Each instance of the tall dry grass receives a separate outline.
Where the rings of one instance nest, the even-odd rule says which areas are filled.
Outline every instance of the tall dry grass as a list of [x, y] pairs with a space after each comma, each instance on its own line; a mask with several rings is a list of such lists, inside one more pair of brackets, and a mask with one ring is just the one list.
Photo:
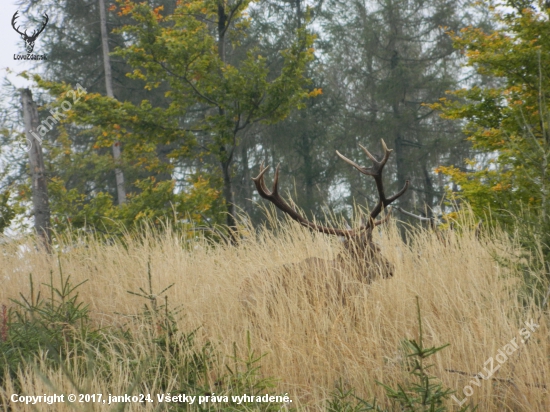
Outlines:
[[[213, 342], [217, 350], [228, 356], [220, 362], [229, 362], [234, 346], [244, 356], [248, 330], [255, 351], [268, 354], [261, 361], [262, 373], [279, 378], [278, 390], [291, 394], [293, 406], [322, 411], [330, 394], [340, 380], [362, 397], [383, 399], [384, 391], [375, 381], [392, 386], [407, 380], [400, 348], [402, 339], [418, 337], [415, 297], [419, 297], [424, 328], [425, 345], [430, 346], [451, 345], [433, 358], [434, 372], [447, 387], [457, 390], [457, 399], [463, 399], [464, 385], [471, 385], [475, 393], [470, 399], [482, 411], [550, 411], [550, 401], [546, 384], [550, 382], [550, 350], [548, 313], [533, 305], [523, 308], [517, 295], [522, 291], [521, 274], [498, 264], [493, 256], [515, 256], [519, 249], [505, 235], [497, 233], [478, 241], [472, 231], [449, 233], [445, 245], [431, 232], [415, 232], [405, 246], [394, 226], [375, 236], [385, 255], [395, 266], [394, 278], [356, 285], [344, 304], [326, 289], [332, 273], [316, 274], [317, 283], [303, 280], [312, 274], [298, 272], [285, 290], [274, 291], [273, 284], [281, 266], [310, 257], [333, 258], [341, 251], [339, 242], [290, 224], [279, 227], [276, 235], [266, 231], [236, 247], [214, 246], [203, 240], [190, 241], [169, 232], [159, 235], [150, 232], [138, 237], [125, 239], [125, 244], [106, 245], [99, 242], [60, 247], [65, 251], [49, 257], [27, 245], [3, 245], [0, 257], [0, 303], [9, 304], [9, 299], [29, 292], [28, 274], [32, 273], [36, 284], [50, 281], [50, 271], [58, 273], [58, 258], [65, 275], [70, 275], [75, 283], [88, 279], [79, 289], [98, 325], [131, 325], [125, 315], [140, 311], [144, 301], [126, 291], [148, 288], [147, 269], [150, 263], [154, 289], [158, 291], [174, 283], [166, 293], [171, 304], [183, 306], [177, 325], [181, 331], [196, 330], [199, 343]], [[490, 380], [482, 380], [479, 387], [469, 383], [473, 378], [467, 375], [482, 372], [485, 362], [520, 333], [524, 321], [541, 319], [529, 342], [511, 355]], [[99, 377], [81, 380], [93, 392], [124, 393], [131, 365], [113, 365], [115, 387], [106, 387]], [[245, 277], [269, 292], [252, 311], [245, 310], [239, 299]], [[25, 394], [37, 394], [52, 392], [36, 369], [22, 370]], [[55, 387], [70, 392], [72, 384], [61, 371], [45, 371]], [[141, 351], [146, 358], [148, 347], [138, 345], [127, 350]], [[129, 405], [130, 410], [145, 410], [139, 405]], [[349, 275], [349, 283], [356, 283], [356, 277]], [[4, 393], [13, 389], [9, 381]], [[450, 399], [449, 410], [457, 406]], [[57, 405], [56, 411], [67, 406]]]

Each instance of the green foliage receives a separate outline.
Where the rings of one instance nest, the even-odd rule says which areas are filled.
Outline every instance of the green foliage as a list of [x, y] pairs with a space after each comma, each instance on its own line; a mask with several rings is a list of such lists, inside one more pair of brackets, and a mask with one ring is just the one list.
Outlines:
[[[3, 181], [4, 185], [0, 185], [0, 235], [4, 234], [5, 230], [11, 226], [17, 227], [21, 223], [17, 218], [21, 216], [24, 212], [24, 208], [19, 200], [18, 191], [19, 187], [12, 181], [10, 183], [10, 175], [12, 171], [11, 167], [7, 166], [2, 170], [0, 170], [0, 181]], [[0, 151], [0, 156], [2, 156], [6, 165], [10, 165], [10, 159], [4, 153]], [[0, 136], [6, 131], [4, 130], [0, 130]]]
[[[292, 107], [303, 105], [302, 101], [309, 93], [301, 87], [307, 82], [303, 75], [304, 67], [313, 57], [311, 46], [313, 38], [304, 30], [299, 31], [297, 41], [288, 49], [280, 51], [284, 62], [281, 72], [277, 75], [270, 70], [266, 59], [254, 48], [246, 50], [245, 58], [225, 57], [220, 50], [217, 35], [212, 33], [213, 27], [207, 23], [208, 19], [218, 20], [218, 3], [202, 0], [181, 1], [173, 15], [161, 16], [161, 8], [153, 9], [143, 3], [126, 2], [119, 13], [132, 15], [137, 24], [123, 28], [125, 33], [135, 38], [136, 42], [127, 48], [118, 48], [115, 54], [125, 57], [135, 69], [131, 77], [145, 81], [145, 88], [152, 89], [157, 87], [163, 82], [170, 84], [171, 107], [177, 106], [180, 111], [196, 104], [203, 104], [219, 109], [203, 117], [198, 125], [202, 130], [212, 132], [217, 145], [231, 143], [222, 139], [233, 139], [236, 131], [241, 130], [251, 123], [259, 121], [275, 122], [284, 118]], [[227, 50], [235, 48], [246, 36], [245, 30], [250, 21], [244, 13], [249, 4], [248, 0], [228, 4], [229, 19], [226, 28], [232, 27], [231, 44]]]
[[[173, 284], [158, 292], [153, 289], [150, 265], [148, 272], [149, 290], [140, 288], [138, 292], [127, 291], [146, 300], [143, 311], [133, 317], [132, 329], [112, 328], [98, 329], [92, 322], [88, 306], [82, 303], [76, 290], [82, 283], [75, 285], [59, 270], [59, 286], [55, 286], [52, 275], [51, 282], [46, 285], [49, 297], [42, 297], [36, 288], [30, 275], [30, 297], [21, 296], [21, 300], [12, 300], [16, 306], [8, 311], [4, 304], [0, 313], [0, 386], [4, 386], [7, 375], [14, 382], [17, 390], [21, 392], [22, 386], [16, 374], [28, 365], [37, 365], [41, 359], [41, 367], [53, 370], [61, 369], [79, 393], [91, 393], [84, 386], [87, 378], [99, 377], [110, 386], [114, 388], [112, 365], [136, 365], [132, 368], [131, 385], [125, 390], [126, 394], [149, 393], [153, 387], [157, 393], [184, 394], [195, 396], [213, 395], [228, 396], [228, 403], [205, 403], [201, 405], [172, 402], [162, 403], [158, 410], [175, 411], [246, 411], [251, 409], [268, 412], [279, 411], [282, 404], [234, 402], [230, 395], [264, 395], [274, 389], [275, 379], [261, 376], [260, 366], [262, 357], [252, 351], [249, 337], [246, 354], [243, 360], [238, 356], [236, 346], [232, 357], [233, 365], [222, 365], [220, 361], [222, 357], [208, 341], [202, 347], [195, 342], [196, 330], [186, 334], [177, 329], [177, 320], [182, 308], [170, 308], [165, 293]], [[10, 400], [0, 397], [0, 404], [7, 408]], [[46, 378], [46, 371], [41, 370], [43, 377], [52, 388], [56, 386]], [[137, 346], [146, 348], [143, 352], [131, 350]], [[218, 377], [214, 382], [212, 376]]]
[[[183, 221], [196, 224], [207, 220], [213, 224], [220, 220], [219, 180], [206, 171], [188, 175], [176, 190], [176, 181], [171, 178], [177, 160], [190, 157], [197, 140], [192, 135], [179, 129], [171, 111], [152, 107], [148, 101], [143, 101], [139, 107], [97, 94], [76, 92], [69, 85], [46, 81], [38, 76], [33, 76], [36, 83], [56, 98], [47, 110], [59, 110], [66, 101], [72, 102], [71, 109], [64, 112], [67, 116], [61, 118], [57, 130], [57, 145], [46, 145], [51, 171], [49, 190], [53, 229], [59, 231], [84, 228], [115, 234], [138, 227], [144, 220], [158, 225], [167, 223], [174, 225]], [[121, 167], [125, 174], [127, 193], [126, 203], [117, 206], [114, 201], [116, 194], [105, 181], [113, 180], [115, 167]], [[114, 164], [110, 148], [117, 141], [123, 145], [123, 164]], [[159, 147], [168, 145], [173, 141], [178, 141], [178, 147], [162, 159], [158, 152]], [[70, 133], [87, 135], [87, 145], [80, 147], [69, 137]], [[195, 156], [204, 155], [199, 152], [193, 152]]]
[[219, 192], [211, 187], [208, 180], [198, 176], [195, 181], [191, 180], [187, 191], [175, 193], [173, 181], [166, 181], [156, 182], [154, 177], [133, 183], [141, 192], [128, 194], [128, 203], [119, 206], [113, 205], [113, 199], [110, 194], [101, 192], [90, 198], [80, 193], [75, 189], [67, 190], [59, 181], [54, 179], [50, 183], [50, 193], [54, 214], [53, 218], [54, 226], [57, 230], [92, 228], [102, 233], [113, 235], [119, 235], [128, 230], [141, 228], [143, 223], [151, 223], [158, 227], [168, 224], [175, 228], [185, 228], [201, 222], [205, 216], [219, 215], [220, 211], [216, 204]]
[[9, 203], [10, 199], [10, 190], [5, 191], [0, 193], [0, 234], [2, 234], [7, 227], [9, 227], [12, 221], [16, 216], [16, 209]]
[[[549, 10], [538, 10], [524, 2], [513, 1], [504, 12], [492, 10], [501, 28], [490, 33], [471, 27], [452, 35], [456, 47], [464, 50], [468, 65], [484, 76], [489, 76], [493, 79], [492, 86], [482, 87], [478, 85], [452, 92], [454, 98], [445, 99], [431, 107], [443, 110], [443, 117], [463, 122], [465, 132], [478, 153], [477, 159], [467, 160], [468, 170], [457, 167], [440, 167], [440, 171], [448, 175], [461, 191], [452, 194], [453, 198], [466, 200], [476, 214], [482, 218], [490, 215], [492, 223], [503, 225], [511, 233], [515, 233], [529, 252], [530, 269], [535, 261], [538, 266], [537, 272], [545, 274], [542, 278], [550, 276], [548, 264], [550, 253], [550, 178], [550, 113], [547, 106], [550, 95], [550, 74], [547, 69], [550, 63], [550, 29]], [[527, 284], [529, 288], [540, 287], [540, 276], [534, 279], [531, 270], [525, 266]], [[519, 260], [509, 263], [517, 265]]]
[[223, 180], [223, 195], [227, 210], [227, 226], [234, 226], [236, 214], [233, 197], [232, 166], [240, 135], [254, 123], [273, 124], [287, 117], [291, 109], [304, 107], [304, 99], [320, 94], [319, 90], [308, 91], [305, 87], [309, 81], [304, 75], [307, 65], [313, 58], [313, 36], [303, 28], [297, 30], [296, 37], [289, 47], [280, 51], [280, 69], [274, 70], [272, 62], [262, 55], [260, 48], [247, 41], [247, 29], [252, 22], [245, 12], [251, 3], [249, 0], [241, 1], [215, 2], [207, 0], [189, 0], [179, 2], [174, 12], [163, 17], [163, 7], [153, 8], [146, 4], [126, 1], [121, 5], [119, 14], [132, 16], [136, 24], [125, 26], [121, 31], [133, 40], [127, 48], [118, 48], [114, 54], [124, 57], [134, 69], [130, 77], [145, 82], [145, 89], [153, 90], [163, 85], [168, 87], [169, 108], [180, 117], [200, 140], [201, 144], [220, 166]]
[[98, 345], [102, 340], [100, 331], [90, 327], [89, 308], [79, 301], [79, 295], [75, 291], [83, 282], [74, 286], [70, 280], [70, 276], [64, 278], [60, 266], [59, 273], [59, 286], [55, 286], [52, 273], [50, 283], [45, 285], [50, 295], [44, 298], [40, 292], [36, 293], [35, 286], [31, 275], [29, 275], [30, 291], [30, 296], [26, 297], [21, 293], [21, 299], [12, 301], [16, 306], [8, 311], [4, 308], [1, 321], [2, 325], [2, 335], [0, 339], [0, 386], [4, 386], [4, 379], [8, 375], [17, 383], [16, 374], [24, 364], [36, 361], [38, 357], [46, 360], [46, 365], [50, 366], [57, 365], [68, 356], [77, 358], [84, 355], [87, 345]]
[[[444, 387], [437, 377], [430, 375], [428, 370], [434, 366], [425, 362], [438, 352], [450, 345], [448, 344], [438, 347], [432, 347], [428, 348], [424, 346], [421, 314], [419, 301], [417, 296], [417, 308], [419, 335], [418, 341], [408, 339], [403, 341], [402, 351], [406, 360], [404, 364], [411, 378], [405, 385], [398, 384], [396, 389], [380, 382], [376, 382], [385, 389], [388, 400], [392, 405], [391, 409], [384, 408], [377, 403], [376, 399], [371, 403], [356, 396], [353, 389], [345, 391], [341, 384], [336, 388], [328, 405], [329, 412], [359, 412], [366, 411], [389, 412], [394, 410], [413, 412], [444, 412], [448, 410], [444, 403], [455, 391]], [[459, 410], [466, 411], [470, 410], [470, 406], [466, 405]]]
[[[34, 75], [35, 82], [56, 100], [43, 108], [42, 114], [52, 110], [62, 114], [56, 127], [56, 144], [46, 144], [51, 173], [50, 190], [53, 226], [57, 230], [89, 228], [101, 231], [120, 232], [120, 228], [131, 229], [145, 219], [158, 224], [162, 221], [172, 224], [180, 222], [217, 224], [223, 217], [222, 204], [232, 205], [231, 164], [238, 141], [238, 134], [255, 122], [274, 123], [286, 117], [292, 108], [301, 107], [305, 98], [319, 94], [318, 90], [308, 91], [303, 86], [308, 82], [302, 73], [313, 55], [312, 36], [303, 29], [299, 30], [295, 41], [286, 49], [280, 51], [281, 67], [276, 73], [258, 48], [240, 45], [246, 38], [250, 21], [245, 12], [249, 2], [227, 3], [222, 14], [217, 4], [209, 1], [195, 0], [180, 3], [172, 12], [163, 17], [163, 7], [153, 8], [144, 3], [122, 2], [117, 14], [133, 21], [120, 30], [125, 38], [132, 38], [128, 46], [118, 48], [115, 54], [124, 58], [135, 70], [127, 75], [152, 98], [136, 104], [74, 89], [66, 83], [47, 81]], [[115, 205], [116, 189], [113, 184], [115, 169], [123, 170], [127, 195], [126, 204]], [[111, 153], [113, 144], [122, 145], [122, 158], [115, 163]], [[222, 173], [212, 167], [212, 161], [222, 165]], [[209, 20], [217, 18], [221, 25], [212, 25]], [[165, 90], [163, 98], [159, 100], [158, 89]]]
[[384, 411], [378, 404], [376, 400], [371, 403], [360, 398], [355, 395], [355, 390], [353, 389], [345, 390], [341, 380], [333, 392], [332, 395], [327, 404], [327, 412], [353, 412], [376, 411]]
[[549, 21], [547, 11], [538, 12], [529, 7], [493, 14], [503, 28], [487, 34], [482, 29], [470, 27], [452, 35], [456, 47], [464, 50], [468, 64], [480, 74], [495, 79], [491, 86], [482, 87], [478, 85], [452, 92], [454, 98], [444, 99], [431, 107], [443, 110], [444, 117], [464, 121], [464, 131], [479, 153], [488, 155], [482, 164], [478, 159], [468, 161], [469, 170], [452, 167], [441, 167], [440, 171], [448, 175], [461, 187], [457, 197], [467, 200], [478, 215], [482, 217], [490, 211], [494, 220], [506, 223], [513, 223], [513, 216], [525, 211], [545, 217], [548, 212], [548, 181], [550, 148], [549, 119], [546, 103], [550, 93], [547, 68], [550, 61]]

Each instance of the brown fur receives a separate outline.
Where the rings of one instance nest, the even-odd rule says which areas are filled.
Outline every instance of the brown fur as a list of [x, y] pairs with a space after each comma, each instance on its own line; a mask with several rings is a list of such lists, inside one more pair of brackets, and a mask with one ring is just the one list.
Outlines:
[[298, 290], [303, 292], [302, 303], [316, 306], [327, 300], [338, 300], [345, 306], [349, 296], [353, 295], [363, 286], [369, 284], [378, 278], [388, 278], [393, 276], [394, 266], [381, 253], [380, 249], [372, 240], [372, 233], [366, 233], [360, 244], [350, 238], [344, 242], [344, 250], [333, 260], [312, 257], [305, 259], [299, 263], [287, 264], [277, 268], [263, 270], [250, 277], [246, 278], [242, 285], [239, 298], [249, 315], [254, 316], [254, 312], [264, 305], [271, 313], [270, 306], [278, 299], [293, 293]]

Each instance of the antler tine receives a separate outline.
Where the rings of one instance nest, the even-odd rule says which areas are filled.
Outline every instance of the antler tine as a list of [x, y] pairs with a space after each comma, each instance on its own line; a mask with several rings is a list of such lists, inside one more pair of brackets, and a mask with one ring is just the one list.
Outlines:
[[[336, 149], [336, 154], [343, 160], [355, 168], [362, 173], [367, 175], [374, 176], [373, 172], [369, 169], [365, 167], [359, 166], [358, 164], [344, 156], [337, 150]], [[375, 158], [367, 151], [368, 156], [375, 162], [377, 162]]]
[[379, 163], [379, 162], [365, 147], [360, 144], [359, 145], [360, 147], [369, 158], [375, 163]]
[[264, 168], [262, 163], [260, 168], [260, 172], [258, 176], [252, 179], [254, 182], [257, 190], [261, 197], [271, 202], [279, 209], [291, 217], [291, 218], [309, 229], [318, 231], [327, 234], [343, 236], [348, 238], [355, 235], [355, 230], [347, 230], [328, 227], [318, 225], [309, 221], [302, 216], [281, 197], [278, 192], [279, 165], [277, 166], [274, 178], [272, 191], [268, 190], [265, 184], [264, 176], [269, 167], [270, 166]]
[[364, 152], [373, 162], [379, 171], [383, 168], [390, 156], [393, 151], [393, 149], [388, 149], [387, 145], [383, 139], [381, 139], [381, 143], [384, 151], [384, 155], [382, 160], [378, 161], [365, 147], [360, 144], [359, 145]]
[[404, 194], [408, 188], [410, 182], [409, 181], [407, 179], [402, 189], [397, 193], [389, 198], [386, 199], [388, 205], [395, 200]]
[[381, 139], [381, 143], [383, 147], [385, 153], [390, 153], [394, 150], [393, 149], [389, 149], [386, 144], [384, 140], [385, 139]]
[[259, 175], [255, 178], [252, 178], [257, 188], [258, 192], [262, 197], [267, 198], [266, 196], [270, 196], [272, 194], [267, 188], [265, 184], [264, 176], [265, 172], [271, 167], [269, 165], [264, 168], [264, 166], [263, 161], [260, 166], [260, 171]]
[[381, 139], [382, 146], [384, 151], [384, 155], [381, 161], [377, 160], [375, 156], [370, 153], [365, 147], [359, 144], [360, 147], [367, 156], [373, 163], [373, 168], [368, 168], [360, 166], [356, 163], [344, 156], [338, 151], [335, 152], [341, 159], [355, 168], [363, 174], [375, 177], [381, 174], [382, 170], [387, 162], [393, 150], [388, 148], [383, 139]]
[[385, 139], [381, 139], [381, 143], [384, 151], [384, 157], [381, 163], [385, 164], [393, 151], [393, 149], [388, 149], [388, 148], [384, 140]]
[[382, 171], [390, 156], [393, 150], [388, 148], [384, 140], [381, 138], [381, 143], [384, 153], [383, 157], [380, 161], [363, 146], [359, 145], [368, 158], [373, 162], [373, 166], [370, 168], [359, 166], [358, 164], [342, 155], [340, 152], [336, 151], [337, 155], [346, 162], [362, 173], [373, 177], [376, 185], [379, 197], [378, 203], [370, 213], [368, 222], [362, 226], [361, 230], [372, 229], [373, 227], [383, 223], [389, 218], [389, 214], [383, 219], [379, 221], [375, 221], [379, 214], [394, 201], [405, 193], [409, 185], [409, 181], [407, 181], [402, 189], [396, 194], [386, 199], [382, 178]]
[[391, 216], [392, 208], [390, 205], [387, 209], [386, 214], [386, 215], [384, 218], [374, 222], [374, 226], [378, 226], [383, 224], [387, 222]]
[[389, 198], [386, 199], [380, 175], [375, 177], [375, 178], [378, 191], [380, 199], [370, 214], [370, 220], [374, 220], [381, 212], [385, 207], [387, 207], [394, 201], [405, 193], [408, 188], [409, 184], [408, 179], [405, 183], [404, 187], [397, 193]]

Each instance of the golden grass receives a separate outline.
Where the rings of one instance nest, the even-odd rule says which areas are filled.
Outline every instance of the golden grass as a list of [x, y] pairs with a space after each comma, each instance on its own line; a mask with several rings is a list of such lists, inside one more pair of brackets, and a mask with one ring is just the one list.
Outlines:
[[[173, 282], [175, 286], [167, 291], [169, 303], [184, 307], [177, 326], [185, 332], [198, 328], [198, 343], [211, 341], [222, 354], [232, 355], [234, 342], [244, 357], [247, 330], [251, 332], [253, 349], [268, 354], [261, 362], [263, 374], [280, 378], [278, 390], [289, 393], [294, 405], [311, 410], [323, 410], [330, 393], [340, 379], [364, 398], [383, 397], [384, 391], [375, 381], [394, 386], [408, 378], [401, 364], [400, 342], [405, 338], [416, 339], [418, 332], [415, 299], [419, 295], [426, 346], [451, 345], [432, 358], [433, 372], [446, 386], [457, 390], [457, 399], [464, 399], [463, 389], [474, 378], [447, 370], [471, 373], [483, 372], [485, 362], [520, 333], [524, 321], [540, 319], [539, 326], [527, 344], [509, 356], [490, 381], [481, 380], [480, 387], [471, 384], [474, 394], [470, 399], [483, 411], [550, 411], [548, 389], [539, 386], [550, 383], [550, 350], [548, 313], [533, 305], [524, 309], [517, 300], [521, 282], [520, 275], [495, 263], [492, 253], [509, 255], [518, 250], [504, 235], [496, 235], [479, 242], [472, 232], [451, 235], [445, 246], [431, 232], [415, 233], [409, 246], [403, 244], [394, 227], [375, 236], [385, 255], [395, 266], [394, 278], [357, 286], [345, 305], [325, 293], [326, 281], [313, 285], [298, 274], [289, 290], [278, 291], [269, 306], [260, 302], [252, 315], [243, 308], [239, 296], [243, 280], [250, 276], [255, 283], [270, 285], [280, 266], [312, 256], [334, 258], [340, 250], [339, 241], [310, 233], [294, 224], [280, 227], [277, 236], [264, 231], [257, 239], [245, 241], [237, 247], [214, 247], [203, 241], [188, 241], [171, 234], [145, 235], [139, 239], [126, 239], [127, 245], [103, 245], [97, 242], [66, 249], [59, 257], [65, 275], [70, 275], [74, 283], [88, 279], [79, 289], [81, 298], [90, 305], [93, 318], [101, 325], [121, 325], [128, 321], [121, 313], [135, 313], [142, 309], [143, 300], [126, 292], [147, 289], [147, 263], [151, 265], [154, 289], [159, 291]], [[58, 272], [58, 259], [19, 245], [4, 245], [0, 260], [0, 304], [29, 292], [28, 274], [32, 273], [36, 284], [50, 281], [50, 271]], [[112, 366], [121, 375], [115, 377], [116, 387], [106, 387], [99, 378], [87, 383], [91, 392], [124, 393], [128, 384], [128, 365]], [[28, 394], [52, 393], [34, 369], [26, 369], [24, 391]], [[71, 384], [63, 373], [50, 371], [48, 375], [57, 388], [70, 392]], [[127, 349], [143, 352], [146, 358], [146, 346]], [[149, 410], [139, 405], [129, 405], [131, 410]], [[12, 389], [9, 385], [0, 389], [9, 394]], [[456, 404], [450, 399], [448, 406], [455, 411]], [[304, 287], [319, 289], [307, 294]], [[68, 406], [57, 405], [55, 410], [65, 410]]]

